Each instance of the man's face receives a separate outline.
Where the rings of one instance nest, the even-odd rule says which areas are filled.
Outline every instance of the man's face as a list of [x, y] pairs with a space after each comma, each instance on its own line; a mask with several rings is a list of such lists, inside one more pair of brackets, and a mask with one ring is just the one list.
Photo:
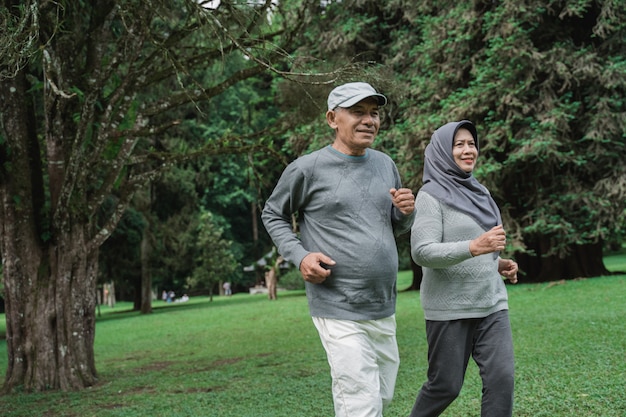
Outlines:
[[369, 97], [348, 108], [338, 108], [327, 111], [327, 120], [330, 127], [336, 130], [336, 137], [332, 147], [345, 154], [350, 155], [364, 155], [366, 148], [371, 146], [378, 132], [380, 125], [380, 119], [378, 102], [375, 98]]

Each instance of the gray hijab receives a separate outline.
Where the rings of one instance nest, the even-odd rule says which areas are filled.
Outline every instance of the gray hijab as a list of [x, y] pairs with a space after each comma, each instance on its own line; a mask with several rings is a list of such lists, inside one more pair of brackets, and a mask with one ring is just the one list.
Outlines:
[[470, 121], [463, 120], [458, 122], [450, 122], [437, 129], [433, 134], [430, 141], [425, 150], [425, 155], [422, 190], [445, 204], [474, 218], [485, 231], [489, 230], [493, 227], [502, 223], [500, 211], [497, 205], [486, 188], [476, 180], [472, 173], [466, 173], [455, 162], [452, 154], [454, 137], [459, 128], [465, 128], [470, 131], [474, 138], [478, 151], [479, 145], [476, 128]]

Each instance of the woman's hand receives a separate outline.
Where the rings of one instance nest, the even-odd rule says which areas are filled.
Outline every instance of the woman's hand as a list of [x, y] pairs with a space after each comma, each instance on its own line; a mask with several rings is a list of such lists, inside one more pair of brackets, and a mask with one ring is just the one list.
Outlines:
[[469, 248], [472, 256], [477, 256], [498, 251], [501, 251], [505, 249], [506, 241], [506, 234], [502, 225], [498, 225], [489, 230], [470, 242]]
[[518, 269], [518, 264], [514, 261], [510, 259], [506, 259], [498, 258], [498, 272], [503, 276], [509, 280], [512, 284], [516, 284], [518, 281], [517, 275]]

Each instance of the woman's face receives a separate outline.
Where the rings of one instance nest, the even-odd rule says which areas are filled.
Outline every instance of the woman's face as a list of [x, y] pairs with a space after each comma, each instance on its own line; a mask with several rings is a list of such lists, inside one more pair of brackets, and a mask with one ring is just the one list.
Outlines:
[[464, 172], [469, 173], [473, 171], [478, 154], [478, 150], [474, 138], [469, 130], [462, 128], [457, 131], [457, 132], [454, 138], [452, 154], [455, 162]]

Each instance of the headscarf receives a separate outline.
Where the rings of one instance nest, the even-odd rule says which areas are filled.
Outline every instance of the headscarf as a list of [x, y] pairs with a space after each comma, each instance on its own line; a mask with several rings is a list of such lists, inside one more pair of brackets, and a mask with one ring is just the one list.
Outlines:
[[487, 189], [477, 181], [473, 175], [462, 170], [455, 161], [452, 153], [455, 134], [461, 127], [470, 131], [474, 138], [477, 150], [480, 150], [476, 128], [470, 121], [464, 120], [458, 122], [450, 122], [435, 130], [425, 150], [425, 155], [422, 190], [447, 205], [472, 217], [486, 231], [502, 223], [500, 210]]

